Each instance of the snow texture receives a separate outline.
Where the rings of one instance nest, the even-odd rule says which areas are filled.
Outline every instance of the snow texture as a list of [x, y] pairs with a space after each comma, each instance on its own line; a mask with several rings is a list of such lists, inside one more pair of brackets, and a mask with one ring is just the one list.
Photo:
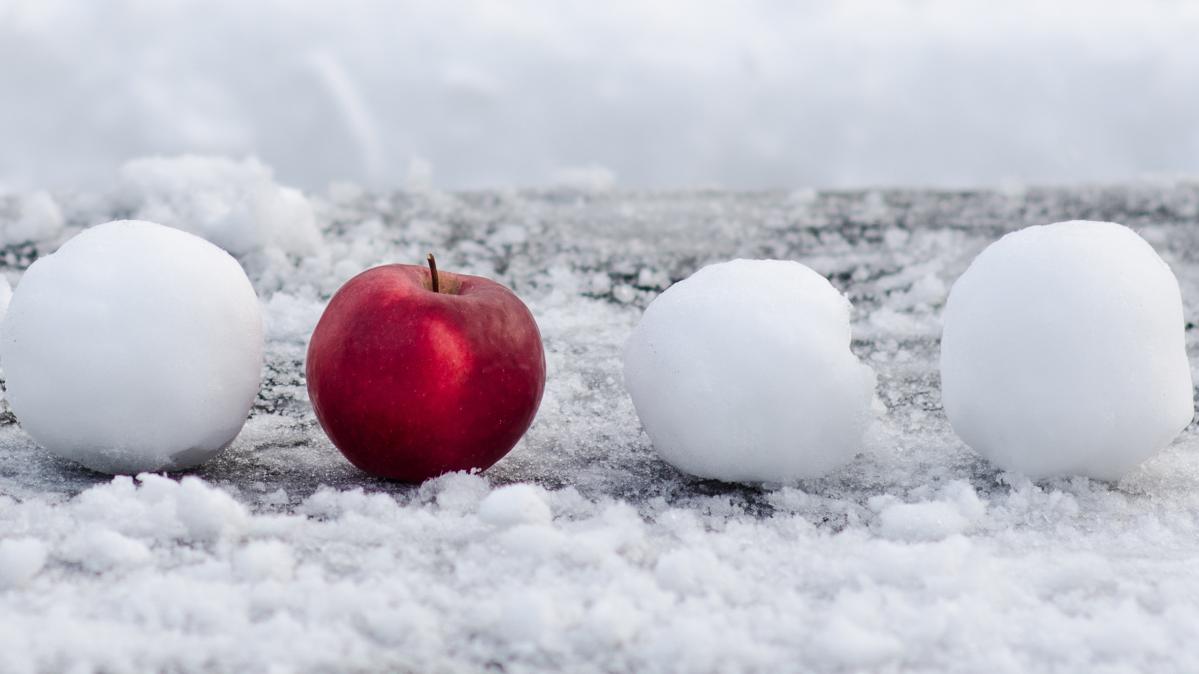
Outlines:
[[1177, 279], [1151, 246], [1127, 227], [1112, 223], [1073, 221], [1027, 228], [1010, 234], [985, 249], [953, 286], [945, 308], [941, 360], [944, 409], [955, 431], [969, 445], [1001, 467], [1036, 477], [1078, 475], [1115, 480], [1170, 443], [1194, 418], [1193, 385], [1186, 351], [1182, 302]]
[[85, 229], [53, 253], [35, 261], [23, 275], [9, 305], [0, 334], [0, 363], [6, 376], [6, 396], [25, 431], [53, 454], [109, 474], [190, 468], [214, 456], [237, 436], [259, 391], [264, 345], [263, 323], [259, 301], [245, 273], [235, 259], [206, 240], [168, 227], [143, 221], [115, 221]]
[[[1150, 242], [1179, 277], [1191, 364], [1199, 363], [1199, 183], [1178, 182], [1105, 188], [959, 192], [903, 191], [642, 193], [564, 190], [451, 194], [427, 190], [378, 194], [347, 185], [309, 196], [325, 244], [307, 256], [257, 250], [240, 257], [261, 299], [267, 330], [265, 381], [247, 426], [230, 448], [189, 475], [106, 478], [46, 454], [4, 413], [0, 445], [0, 671], [600, 671], [1183, 672], [1199, 670], [1199, 433], [1195, 427], [1116, 483], [1066, 477], [1036, 481], [998, 469], [956, 439], [941, 408], [937, 364], [941, 313], [948, 289], [984, 247], [1015, 228], [1077, 218], [1124, 222]], [[822, 478], [766, 489], [688, 477], [657, 458], [621, 382], [621, 350], [649, 301], [707, 264], [737, 258], [797, 259], [829, 279], [854, 302], [852, 351], [878, 373], [877, 395], [886, 406], [854, 460]], [[415, 487], [381, 482], [354, 470], [321, 436], [305, 397], [302, 364], [305, 341], [329, 295], [352, 274], [380, 262], [419, 261], [432, 250], [445, 268], [497, 277], [527, 300], [543, 331], [550, 376], [540, 414], [520, 446], [484, 475], [452, 474]], [[14, 283], [32, 260], [52, 252], [71, 231], [115, 217], [117, 194], [56, 193], [64, 231], [3, 248], [3, 272]]]
[[852, 459], [861, 449], [875, 384], [875, 373], [850, 352], [850, 302], [822, 276], [797, 262], [782, 260], [737, 260], [708, 266], [672, 286], [650, 303], [624, 349], [623, 378], [643, 426], [663, 460], [689, 474], [728, 481], [781, 483], [822, 476]]

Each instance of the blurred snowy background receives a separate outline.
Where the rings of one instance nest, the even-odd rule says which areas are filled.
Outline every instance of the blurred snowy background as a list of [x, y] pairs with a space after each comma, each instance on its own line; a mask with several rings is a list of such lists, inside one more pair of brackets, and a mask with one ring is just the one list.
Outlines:
[[1199, 4], [1173, 1], [956, 2], [948, 0], [851, 0], [844, 2], [688, 2], [684, 0], [585, 2], [494, 1], [317, 2], [0, 0], [0, 188], [73, 187], [107, 182], [121, 161], [142, 155], [194, 153], [260, 157], [284, 183], [315, 190], [339, 179], [377, 188], [430, 184], [449, 189], [577, 184], [637, 187], [723, 187], [988, 186], [1012, 182], [1057, 184], [1199, 173]]

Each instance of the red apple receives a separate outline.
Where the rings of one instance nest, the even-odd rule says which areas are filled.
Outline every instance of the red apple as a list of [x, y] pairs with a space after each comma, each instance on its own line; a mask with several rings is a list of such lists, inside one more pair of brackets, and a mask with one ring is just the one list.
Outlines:
[[451, 471], [488, 468], [510, 451], [530, 426], [542, 398], [545, 376], [544, 352], [537, 324], [525, 304], [511, 290], [486, 278], [438, 271], [430, 254], [430, 267], [394, 264], [372, 268], [351, 279], [333, 296], [317, 325], [308, 348], [306, 370], [309, 395], [320, 424], [335, 446], [358, 468], [381, 477], [416, 482]]

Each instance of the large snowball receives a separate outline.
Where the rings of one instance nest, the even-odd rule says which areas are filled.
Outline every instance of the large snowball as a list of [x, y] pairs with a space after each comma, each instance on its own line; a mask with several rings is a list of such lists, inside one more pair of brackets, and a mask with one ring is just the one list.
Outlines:
[[782, 482], [819, 476], [849, 461], [859, 449], [874, 390], [874, 373], [850, 352], [850, 303], [820, 275], [796, 262], [771, 260], [740, 260], [708, 266], [669, 288], [651, 303], [624, 349], [624, 380], [643, 424], [661, 457], [681, 470], [699, 476], [731, 481]]
[[1073, 221], [1029, 228], [1007, 235], [981, 253], [952, 288], [944, 314], [941, 366], [944, 408], [955, 431], [969, 446], [1001, 467], [1034, 476], [1077, 475], [1114, 480], [1168, 444], [1193, 419], [1192, 384], [1184, 343], [1184, 324], [1179, 286], [1172, 272], [1149, 245], [1129, 228], [1113, 223]]
[[183, 469], [205, 461], [230, 443], [240, 430], [259, 388], [263, 353], [263, 326], [257, 297], [239, 263], [221, 249], [194, 235], [149, 222], [117, 221], [86, 229], [54, 253], [31, 264], [16, 288], [0, 336], [0, 361], [6, 376], [9, 402], [23, 428], [48, 451], [98, 471], [113, 473]]

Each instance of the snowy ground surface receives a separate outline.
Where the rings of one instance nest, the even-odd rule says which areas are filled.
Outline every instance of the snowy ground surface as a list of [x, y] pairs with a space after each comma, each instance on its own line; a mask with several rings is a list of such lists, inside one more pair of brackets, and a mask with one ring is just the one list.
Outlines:
[[[308, 198], [319, 236], [300, 247], [279, 229], [239, 256], [259, 292], [269, 322], [265, 384], [245, 431], [221, 457], [188, 475], [111, 479], [43, 455], [6, 413], [0, 428], [0, 672], [63, 671], [638, 671], [1199, 671], [1199, 433], [1193, 424], [1173, 446], [1116, 485], [1082, 479], [1035, 482], [991, 468], [956, 440], [940, 409], [937, 367], [939, 313], [951, 283], [981, 248], [1011, 228], [1076, 218], [1115, 220], [1133, 226], [1156, 247], [1181, 279], [1188, 321], [1199, 321], [1199, 182], [1084, 189], [1032, 189], [1004, 192], [513, 192], [372, 194], [344, 186]], [[621, 383], [620, 349], [643, 308], [662, 289], [707, 263], [739, 256], [798, 259], [826, 275], [855, 302], [854, 350], [879, 372], [878, 394], [887, 407], [854, 463], [826, 479], [781, 487], [739, 486], [687, 478], [655, 458]], [[380, 482], [357, 471], [322, 437], [306, 399], [302, 370], [305, 341], [329, 295], [349, 276], [374, 263], [420, 260], [430, 250], [447, 269], [496, 276], [527, 299], [543, 330], [550, 376], [539, 417], [521, 445], [484, 476], [450, 475], [417, 487]], [[4, 275], [15, 285], [23, 268], [83, 226], [137, 212], [124, 195], [113, 193], [0, 196]], [[196, 204], [167, 200], [179, 218], [199, 218]], [[1199, 332], [1187, 325], [1192, 363], [1199, 363]]]

